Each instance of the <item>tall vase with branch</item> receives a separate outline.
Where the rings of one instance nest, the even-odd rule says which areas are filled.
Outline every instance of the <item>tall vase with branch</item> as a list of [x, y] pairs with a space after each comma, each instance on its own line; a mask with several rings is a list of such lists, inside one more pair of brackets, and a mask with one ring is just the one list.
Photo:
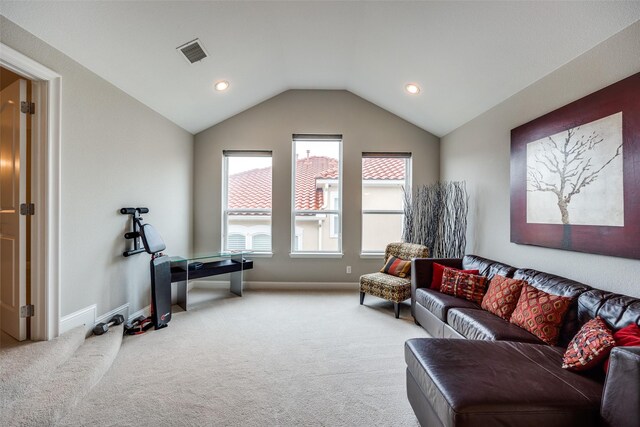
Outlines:
[[469, 199], [464, 181], [457, 182], [438, 182], [428, 185], [421, 185], [412, 192], [408, 189], [404, 189], [405, 206], [404, 217], [403, 241], [421, 244], [429, 248], [431, 256], [437, 258], [460, 258], [465, 254], [468, 205]]

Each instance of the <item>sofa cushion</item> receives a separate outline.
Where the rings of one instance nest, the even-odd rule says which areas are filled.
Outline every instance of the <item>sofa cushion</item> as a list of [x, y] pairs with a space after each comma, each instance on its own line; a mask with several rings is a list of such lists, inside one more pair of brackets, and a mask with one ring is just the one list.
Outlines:
[[521, 294], [515, 309], [510, 319], [510, 322], [527, 330], [545, 342], [550, 345], [556, 345], [564, 317], [569, 307], [572, 303], [572, 299], [568, 297], [564, 297], [547, 293], [534, 287], [524, 284]]
[[496, 273], [506, 277], [512, 277], [516, 269], [512, 266], [475, 255], [465, 255], [462, 260], [462, 269], [466, 270], [471, 269], [478, 269], [480, 273], [478, 274], [486, 276], [490, 281]]
[[439, 291], [422, 288], [417, 288], [415, 295], [416, 303], [421, 305], [430, 311], [435, 316], [442, 321], [446, 323], [448, 310], [455, 307], [474, 309], [478, 310], [481, 307], [476, 303], [449, 295], [440, 293]]
[[440, 292], [455, 296], [480, 304], [485, 293], [488, 281], [486, 277], [465, 273], [461, 271], [446, 268], [443, 275], [442, 284], [440, 288]]
[[618, 330], [633, 323], [640, 325], [640, 299], [628, 296], [596, 289], [593, 289], [581, 294], [578, 299], [578, 319], [582, 323], [599, 316], [614, 330]]
[[592, 288], [589, 286], [566, 278], [543, 272], [531, 269], [519, 269], [514, 272], [513, 278], [525, 280], [530, 285], [545, 292], [556, 295], [573, 298], [574, 300], [566, 312], [560, 331], [558, 345], [566, 346], [576, 334], [584, 322], [578, 321], [578, 296]]
[[601, 425], [609, 427], [638, 427], [638, 408], [640, 408], [640, 387], [638, 387], [638, 378], [640, 378], [640, 347], [616, 347], [610, 353], [610, 369], [607, 375], [602, 398], [601, 413]]
[[409, 339], [405, 344], [405, 357], [408, 372], [412, 375], [424, 395], [443, 426], [488, 426], [493, 425], [542, 426], [549, 427], [574, 425], [587, 426], [597, 426], [599, 421], [599, 409], [603, 386], [601, 382], [593, 378], [561, 369], [562, 349], [543, 345], [500, 341], [496, 342], [473, 340], [423, 339]]
[[496, 274], [491, 280], [488, 287], [487, 292], [482, 300], [481, 307], [486, 310], [502, 318], [508, 322], [514, 310], [519, 299], [522, 288], [525, 283], [523, 280], [512, 279]]
[[613, 333], [601, 318], [597, 317], [584, 324], [580, 330], [569, 344], [563, 358], [563, 368], [576, 371], [587, 370], [593, 368], [601, 363], [609, 354], [615, 343]]
[[487, 311], [483, 310], [460, 308], [453, 308], [448, 311], [447, 318], [447, 324], [459, 333], [468, 339], [480, 340], [509, 341], [526, 342], [531, 343], [544, 344], [539, 338], [527, 331]]

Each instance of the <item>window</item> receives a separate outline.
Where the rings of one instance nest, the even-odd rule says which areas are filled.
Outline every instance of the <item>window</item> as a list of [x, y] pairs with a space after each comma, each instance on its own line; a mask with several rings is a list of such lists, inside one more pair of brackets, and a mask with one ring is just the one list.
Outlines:
[[271, 253], [272, 190], [272, 159], [270, 151], [224, 151], [223, 214], [223, 229], [222, 244], [223, 250], [251, 250], [255, 252]]
[[301, 228], [300, 227], [296, 227], [295, 231], [294, 242], [294, 251], [299, 251], [302, 240], [302, 236], [303, 232]]
[[[336, 214], [331, 218], [330, 229], [330, 238], [339, 238], [339, 218]], [[339, 205], [339, 198], [337, 194], [332, 194], [331, 201], [330, 209], [336, 210]]]
[[236, 233], [230, 233], [228, 236], [227, 250], [239, 250], [246, 249], [246, 238], [244, 235]]
[[363, 153], [362, 160], [362, 253], [383, 253], [388, 243], [401, 241], [404, 221], [404, 189], [410, 187], [411, 153]]
[[292, 224], [292, 253], [333, 254], [342, 254], [341, 218], [342, 214], [342, 185], [341, 181], [342, 167], [342, 135], [293, 135]]
[[271, 252], [271, 236], [267, 234], [257, 234], [252, 236], [252, 250], [259, 252]]

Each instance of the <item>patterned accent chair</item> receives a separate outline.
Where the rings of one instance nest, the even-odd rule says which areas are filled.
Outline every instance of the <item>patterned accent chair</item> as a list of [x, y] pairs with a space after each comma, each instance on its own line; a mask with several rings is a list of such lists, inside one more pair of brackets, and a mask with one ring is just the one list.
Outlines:
[[[367, 274], [360, 276], [360, 305], [363, 305], [365, 294], [369, 294], [378, 297], [394, 302], [395, 317], [399, 319], [399, 303], [407, 299], [411, 298], [411, 277], [402, 278], [381, 272]], [[405, 260], [411, 260], [414, 258], [428, 258], [429, 254], [428, 248], [422, 245], [409, 243], [391, 243], [387, 245], [385, 252], [385, 263], [392, 256]]]

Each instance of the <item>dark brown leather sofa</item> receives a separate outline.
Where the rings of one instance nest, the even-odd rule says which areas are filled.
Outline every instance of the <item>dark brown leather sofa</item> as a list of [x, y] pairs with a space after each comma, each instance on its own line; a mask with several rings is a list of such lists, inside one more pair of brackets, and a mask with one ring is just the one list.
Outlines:
[[[407, 395], [421, 426], [601, 426], [640, 427], [640, 347], [614, 348], [607, 377], [601, 369], [578, 373], [561, 369], [562, 359], [567, 344], [585, 322], [597, 316], [601, 317], [615, 330], [635, 322], [640, 325], [640, 299], [598, 290], [572, 280], [531, 269], [518, 269], [508, 265], [469, 254], [462, 259], [415, 259], [412, 265], [412, 315], [434, 338], [411, 339], [405, 343], [405, 357], [407, 364]], [[477, 304], [429, 289], [433, 262], [464, 269], [478, 269], [481, 274], [490, 278], [497, 274], [526, 280], [531, 285], [548, 293], [573, 297], [575, 301], [566, 313], [558, 346], [548, 346], [528, 332], [484, 310]]]

